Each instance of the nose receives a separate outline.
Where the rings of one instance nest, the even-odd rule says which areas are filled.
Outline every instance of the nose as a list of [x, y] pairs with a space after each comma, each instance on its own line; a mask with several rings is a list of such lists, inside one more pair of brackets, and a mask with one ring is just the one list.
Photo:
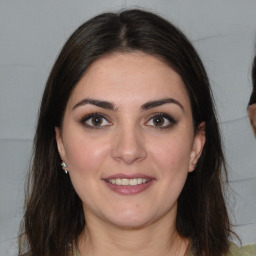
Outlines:
[[113, 142], [112, 153], [112, 157], [116, 160], [124, 163], [128, 165], [141, 161], [147, 157], [147, 152], [145, 146], [145, 139], [144, 141], [143, 136], [138, 130], [140, 129], [125, 127], [127, 128], [119, 129], [117, 132], [114, 137]]

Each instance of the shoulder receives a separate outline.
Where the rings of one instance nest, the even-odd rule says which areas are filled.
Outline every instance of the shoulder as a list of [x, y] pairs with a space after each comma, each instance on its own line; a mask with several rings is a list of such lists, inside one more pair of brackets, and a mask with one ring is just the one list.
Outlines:
[[228, 252], [227, 256], [255, 256], [256, 254], [256, 244], [252, 245], [247, 245], [240, 248], [234, 244], [232, 243], [230, 247], [229, 254]]
[[28, 252], [26, 253], [19, 256], [32, 256], [34, 255], [30, 252]]
[[253, 256], [253, 255], [255, 256], [256, 254], [256, 244], [250, 244], [252, 245], [247, 245], [242, 247], [241, 250], [241, 256]]
[[[246, 245], [240, 248], [236, 245], [233, 243], [230, 244], [229, 252], [224, 256], [256, 256], [256, 244], [248, 245]], [[189, 251], [191, 252], [185, 255], [187, 256], [195, 256], [196, 254], [191, 251]]]

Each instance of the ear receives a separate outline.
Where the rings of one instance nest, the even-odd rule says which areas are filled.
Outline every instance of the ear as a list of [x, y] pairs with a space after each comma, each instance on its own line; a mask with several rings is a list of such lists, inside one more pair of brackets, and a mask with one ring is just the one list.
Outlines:
[[65, 151], [62, 138], [61, 133], [61, 131], [59, 127], [55, 127], [55, 136], [58, 150], [59, 154], [61, 158], [61, 159], [65, 161]]
[[203, 122], [201, 123], [200, 123], [197, 129], [194, 139], [192, 147], [192, 149], [190, 157], [189, 170], [187, 171], [191, 172], [194, 170], [198, 160], [201, 155], [202, 151], [204, 147], [206, 138], [205, 137], [205, 123]]

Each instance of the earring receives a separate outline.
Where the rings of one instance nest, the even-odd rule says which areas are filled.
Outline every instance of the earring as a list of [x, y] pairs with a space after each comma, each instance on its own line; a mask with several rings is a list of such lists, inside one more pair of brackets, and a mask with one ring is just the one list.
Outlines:
[[69, 166], [63, 161], [62, 160], [61, 165], [66, 174], [68, 173], [68, 170], [66, 168]]

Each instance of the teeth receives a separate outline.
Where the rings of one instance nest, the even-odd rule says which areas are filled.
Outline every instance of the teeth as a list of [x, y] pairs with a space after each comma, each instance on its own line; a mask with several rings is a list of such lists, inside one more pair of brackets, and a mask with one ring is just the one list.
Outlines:
[[[142, 184], [143, 179], [141, 178], [138, 178], [137, 184]], [[145, 180], [144, 178], [145, 182], [143, 183], [146, 183], [146, 178]]]
[[122, 179], [121, 182], [122, 180], [121, 184], [124, 185], [129, 185], [129, 180], [127, 179]]
[[119, 178], [115, 179], [111, 179], [107, 180], [108, 182], [113, 184], [126, 186], [131, 185], [129, 186], [134, 186], [144, 183], [148, 182], [149, 180], [144, 178], [140, 178], [126, 179], [122, 179]]
[[115, 182], [115, 184], [120, 185], [122, 185], [122, 183], [121, 179], [116, 179]]

